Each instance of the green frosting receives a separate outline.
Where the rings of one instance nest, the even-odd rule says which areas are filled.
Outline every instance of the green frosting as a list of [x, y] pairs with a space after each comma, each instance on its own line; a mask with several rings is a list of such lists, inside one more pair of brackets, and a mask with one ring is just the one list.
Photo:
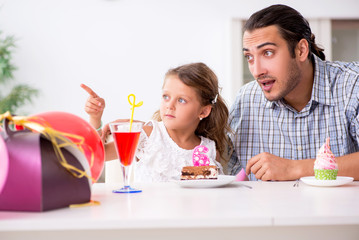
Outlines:
[[315, 173], [315, 178], [318, 180], [336, 180], [337, 176], [338, 170], [334, 169], [314, 169]]

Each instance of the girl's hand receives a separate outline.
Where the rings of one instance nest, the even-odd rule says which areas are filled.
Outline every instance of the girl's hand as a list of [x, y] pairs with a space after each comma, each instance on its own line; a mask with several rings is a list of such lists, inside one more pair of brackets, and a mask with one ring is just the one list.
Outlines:
[[90, 119], [90, 123], [93, 127], [97, 129], [101, 126], [101, 120], [102, 116], [105, 106], [105, 101], [104, 99], [99, 97], [91, 88], [84, 84], [79, 85], [89, 94], [89, 96], [86, 102], [85, 106], [85, 110], [87, 114], [89, 114]]
[[[108, 123], [103, 127], [101, 135], [100, 135], [103, 142], [106, 143], [111, 141], [111, 133], [109, 124], [111, 123], [120, 122], [127, 122], [131, 119], [118, 119], [113, 121], [109, 123]], [[143, 127], [148, 137], [152, 130], [152, 128], [153, 127], [145, 126]], [[134, 120], [132, 121], [135, 122], [142, 122], [144, 121]], [[148, 129], [149, 127], [150, 129], [150, 130]]]

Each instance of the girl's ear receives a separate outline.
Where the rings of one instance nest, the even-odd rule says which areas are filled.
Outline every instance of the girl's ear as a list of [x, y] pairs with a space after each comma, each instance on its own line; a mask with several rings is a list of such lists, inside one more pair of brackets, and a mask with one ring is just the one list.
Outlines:
[[212, 107], [211, 105], [207, 105], [207, 106], [202, 107], [202, 110], [199, 116], [199, 118], [204, 118], [208, 117], [211, 112], [212, 108]]

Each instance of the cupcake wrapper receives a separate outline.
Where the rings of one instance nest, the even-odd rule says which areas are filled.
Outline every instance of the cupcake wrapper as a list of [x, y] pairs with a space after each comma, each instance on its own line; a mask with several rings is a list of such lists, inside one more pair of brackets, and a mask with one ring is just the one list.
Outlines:
[[315, 178], [318, 180], [336, 180], [337, 176], [338, 170], [334, 169], [314, 169], [315, 174]]

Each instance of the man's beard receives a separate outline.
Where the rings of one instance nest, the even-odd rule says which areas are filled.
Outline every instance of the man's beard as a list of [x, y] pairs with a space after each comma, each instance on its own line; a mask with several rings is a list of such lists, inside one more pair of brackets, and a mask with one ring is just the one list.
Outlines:
[[[266, 99], [270, 101], [277, 101], [284, 98], [292, 91], [297, 87], [300, 82], [301, 77], [302, 75], [294, 59], [292, 59], [290, 64], [289, 67], [289, 74], [285, 82], [283, 83], [285, 84], [283, 89], [280, 89], [279, 93], [275, 96], [269, 98], [265, 95]], [[262, 76], [257, 79], [257, 81], [261, 79], [262, 78], [270, 78], [275, 79], [274, 77], [270, 76], [266, 75], [268, 76]]]

